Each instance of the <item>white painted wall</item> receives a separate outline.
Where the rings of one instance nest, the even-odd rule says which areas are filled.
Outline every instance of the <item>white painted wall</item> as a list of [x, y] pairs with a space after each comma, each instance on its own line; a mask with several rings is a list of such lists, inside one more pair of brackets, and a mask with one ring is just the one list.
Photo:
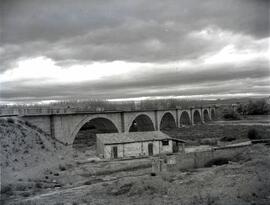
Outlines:
[[105, 145], [104, 148], [104, 158], [107, 159], [111, 159], [112, 147], [117, 146], [118, 152], [118, 158], [130, 157], [134, 156], [135, 157], [144, 156], [148, 156], [148, 144], [151, 143], [153, 144], [153, 155], [156, 155], [162, 153], [172, 153], [172, 140], [169, 140], [169, 145], [165, 146], [162, 146], [162, 142], [160, 141], [156, 141], [140, 142], [124, 144], [114, 145]]
[[153, 155], [159, 154], [159, 142], [157, 141], [150, 141], [146, 142], [143, 142], [143, 154], [147, 156], [148, 156], [148, 144], [152, 143], [153, 145]]
[[173, 150], [172, 149], [173, 145], [172, 147], [172, 140], [169, 140], [169, 145], [165, 146], [162, 146], [162, 142], [160, 142], [160, 153], [172, 153]]
[[142, 150], [141, 143], [132, 143], [128, 144], [124, 144], [124, 157], [139, 156], [143, 155], [142, 154]]
[[114, 146], [117, 146], [118, 152], [118, 158], [123, 158], [123, 145], [121, 144], [117, 145], [105, 145], [104, 148], [104, 157], [105, 159], [109, 159], [111, 158], [112, 150]]

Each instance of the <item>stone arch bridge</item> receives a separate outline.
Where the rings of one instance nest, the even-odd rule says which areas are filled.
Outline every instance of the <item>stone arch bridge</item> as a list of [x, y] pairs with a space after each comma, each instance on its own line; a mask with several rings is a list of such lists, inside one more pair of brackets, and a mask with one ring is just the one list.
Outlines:
[[190, 125], [190, 126], [207, 122], [208, 121], [214, 120], [216, 113], [216, 106], [209, 106], [207, 107], [199, 107], [181, 108], [165, 110], [147, 110], [125, 111], [99, 111], [94, 112], [80, 111], [75, 111], [66, 109], [52, 110], [38, 110], [38, 112], [24, 111], [23, 113], [19, 112], [12, 115], [8, 114], [0, 113], [0, 116], [14, 116], [30, 123], [41, 129], [52, 137], [65, 144], [69, 145], [73, 143], [77, 134], [86, 124], [90, 122], [102, 132], [127, 132], [160, 130], [173, 127], [178, 127]]

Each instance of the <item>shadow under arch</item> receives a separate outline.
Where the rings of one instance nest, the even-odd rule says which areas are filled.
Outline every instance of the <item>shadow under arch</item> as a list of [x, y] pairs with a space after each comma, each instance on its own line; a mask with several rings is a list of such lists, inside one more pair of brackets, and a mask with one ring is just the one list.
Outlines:
[[211, 118], [213, 121], [216, 117], [216, 115], [214, 109], [211, 109]]
[[150, 117], [145, 114], [141, 114], [137, 116], [133, 121], [129, 129], [129, 132], [133, 132], [148, 131], [153, 131], [155, 130], [154, 125]]
[[100, 117], [95, 118], [91, 119], [82, 125], [79, 130], [76, 134], [72, 145], [75, 148], [79, 148], [92, 147], [96, 145], [96, 134], [99, 133], [117, 133], [119, 132], [117, 128], [112, 121], [106, 118]]
[[178, 127], [176, 125], [175, 117], [174, 119], [173, 115], [169, 112], [166, 112], [162, 117], [160, 124], [160, 130], [168, 130], [174, 128]]
[[202, 124], [202, 119], [200, 114], [198, 110], [195, 110], [193, 114], [193, 120], [194, 124]]
[[191, 120], [189, 115], [187, 111], [183, 111], [181, 114], [180, 119], [180, 126], [185, 125], [185, 126], [190, 125], [191, 125]]
[[208, 110], [204, 110], [203, 113], [203, 118], [205, 122], [209, 122], [210, 120], [209, 114]]

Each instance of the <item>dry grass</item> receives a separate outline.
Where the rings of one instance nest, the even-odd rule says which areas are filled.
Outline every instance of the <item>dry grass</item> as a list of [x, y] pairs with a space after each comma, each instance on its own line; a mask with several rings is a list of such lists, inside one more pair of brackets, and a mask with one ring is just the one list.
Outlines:
[[210, 139], [212, 138], [217, 139], [221, 139], [225, 137], [229, 137], [233, 139], [248, 139], [248, 132], [251, 128], [256, 129], [258, 135], [262, 138], [270, 138], [270, 127], [263, 126], [259, 125], [250, 126], [246, 125], [238, 125], [233, 126], [228, 124], [229, 125], [223, 125], [215, 124], [209, 125], [206, 124], [202, 125], [198, 125], [190, 127], [181, 128], [177, 128], [169, 131], [164, 131], [170, 136], [176, 138], [192, 141], [197, 141], [203, 139]]

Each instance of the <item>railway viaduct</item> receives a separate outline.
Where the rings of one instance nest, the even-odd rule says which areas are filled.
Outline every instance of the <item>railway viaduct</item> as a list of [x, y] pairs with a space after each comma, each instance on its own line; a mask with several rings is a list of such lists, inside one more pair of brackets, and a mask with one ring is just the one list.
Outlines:
[[39, 108], [35, 109], [26, 109], [22, 111], [16, 111], [11, 114], [6, 114], [0, 111], [0, 116], [12, 116], [22, 120], [26, 121], [39, 128], [52, 137], [67, 145], [73, 144], [74, 141], [79, 131], [89, 123], [100, 131], [99, 133], [118, 132], [150, 131], [166, 129], [172, 127], [190, 126], [198, 124], [205, 123], [214, 119], [216, 112], [216, 106], [209, 106], [207, 107], [200, 107], [180, 108], [165, 110], [146, 110], [124, 111], [97, 111], [93, 112], [69, 109], [70, 108], [62, 109], [43, 109]]

